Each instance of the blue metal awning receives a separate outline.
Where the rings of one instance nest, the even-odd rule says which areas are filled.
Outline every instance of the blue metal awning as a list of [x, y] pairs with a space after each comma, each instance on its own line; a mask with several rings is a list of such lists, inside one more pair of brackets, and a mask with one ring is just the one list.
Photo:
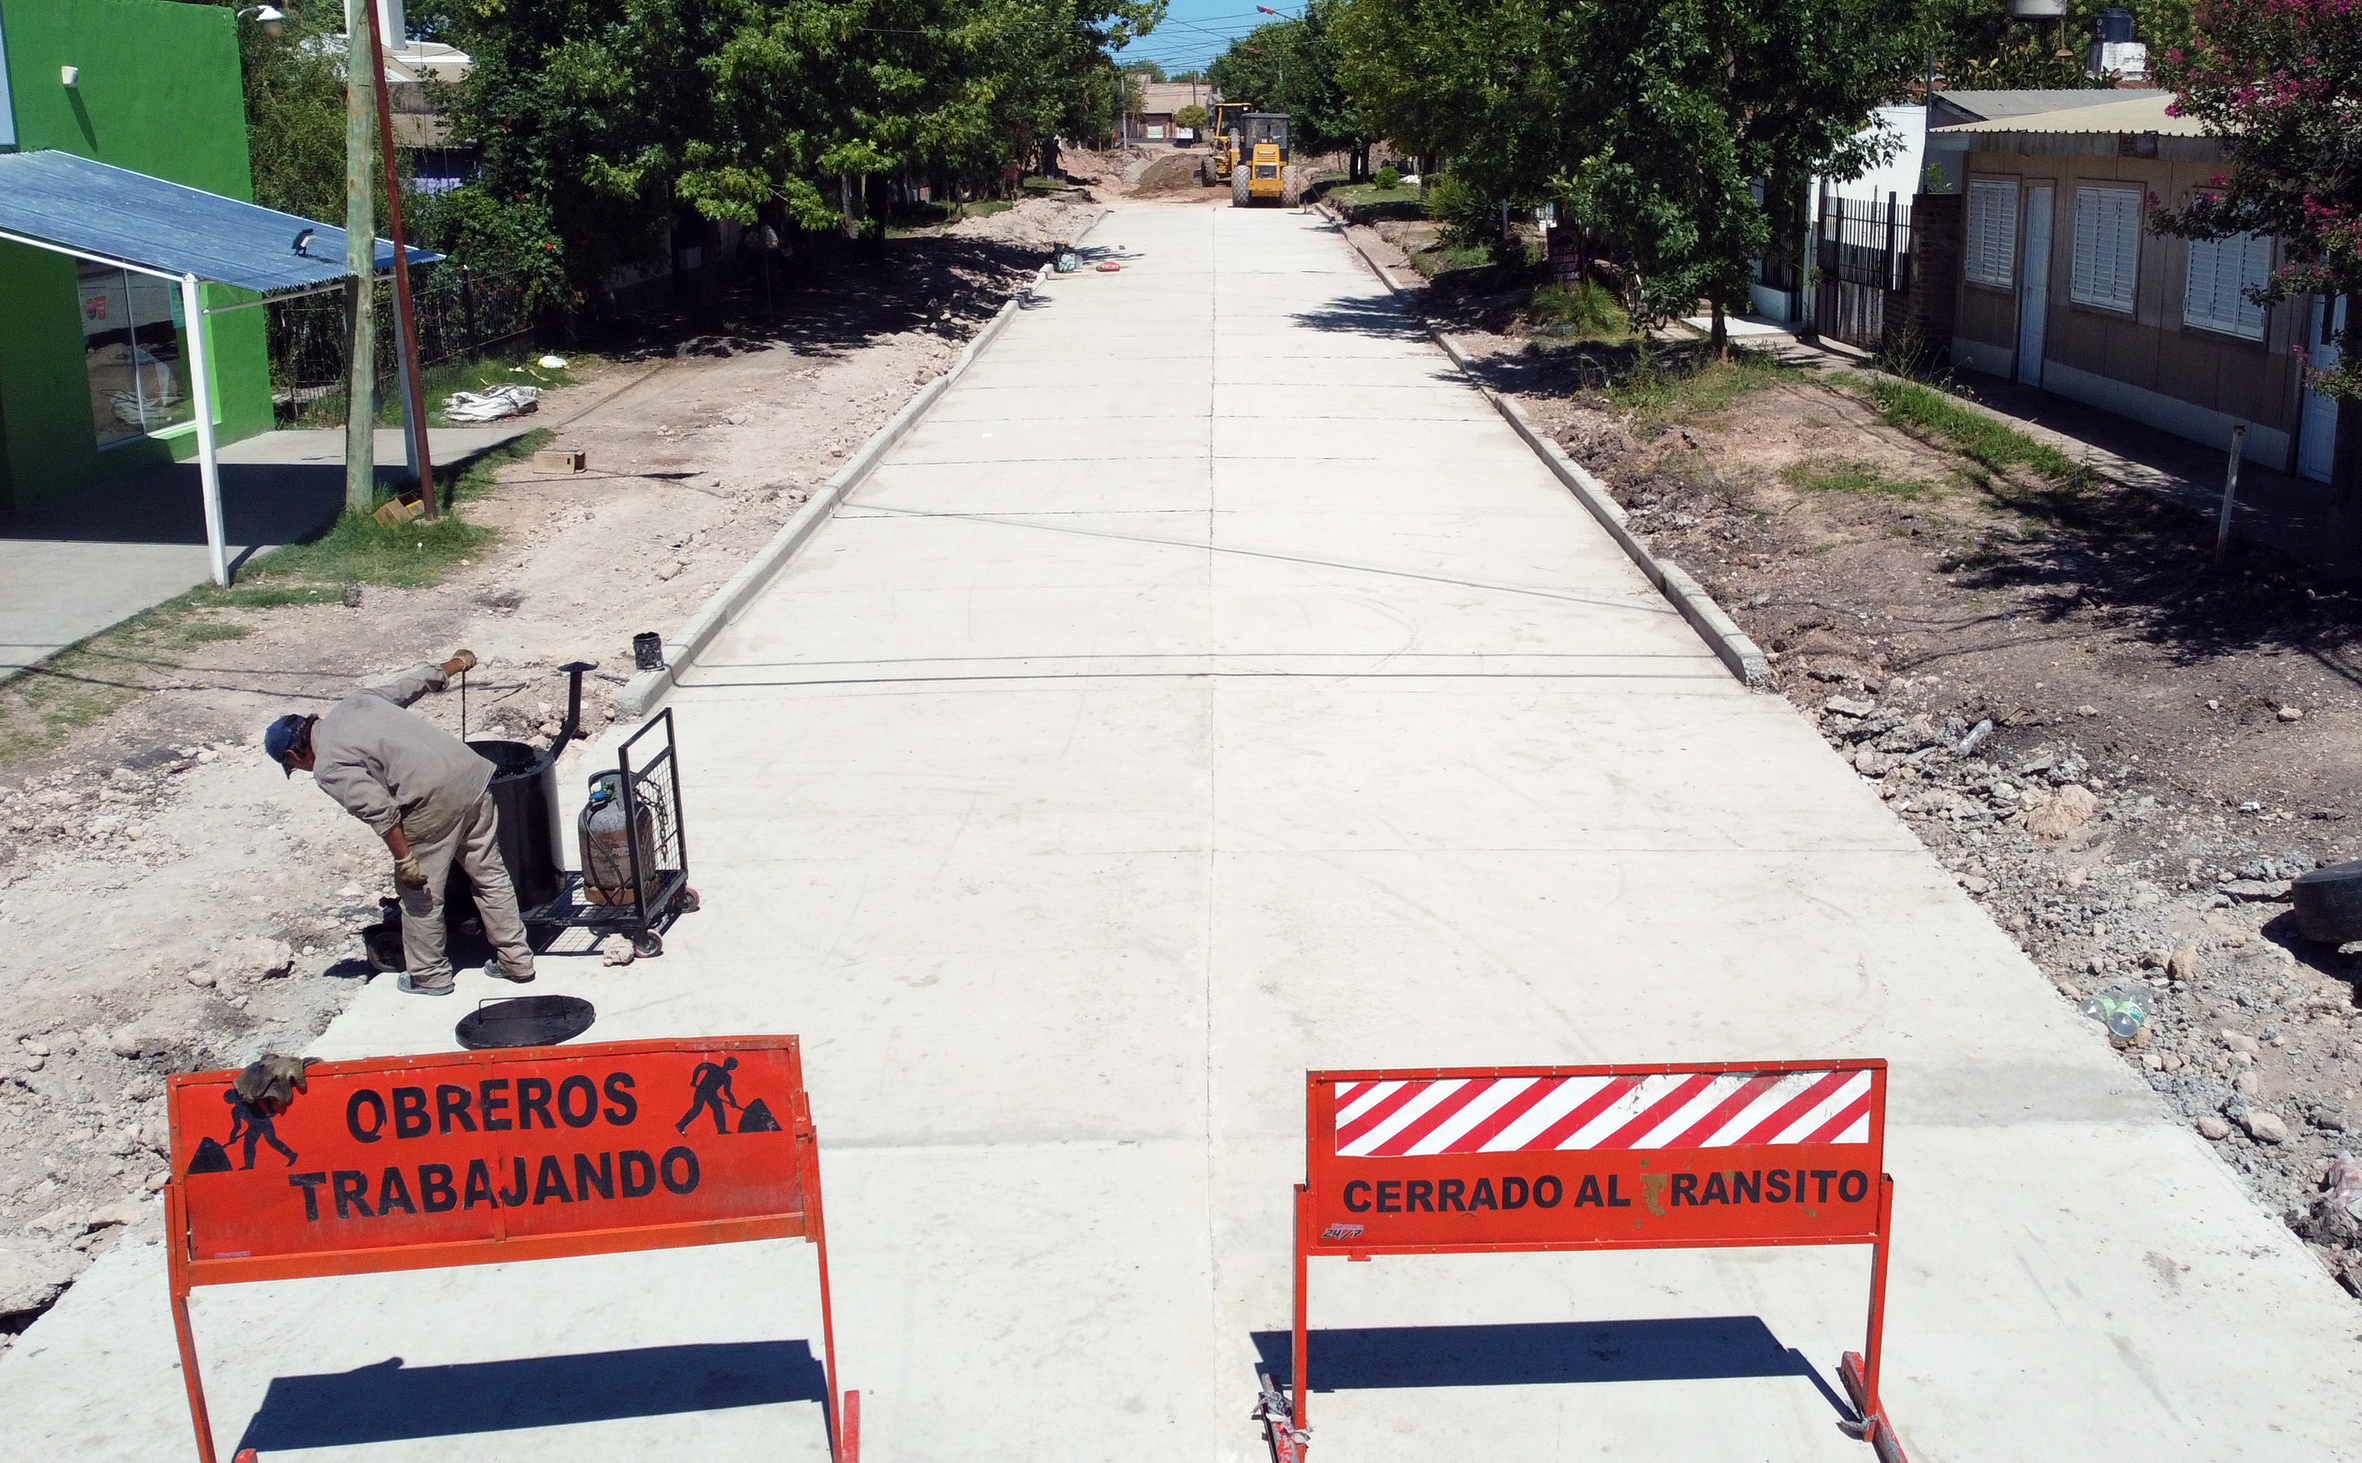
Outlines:
[[[267, 293], [330, 283], [346, 276], [344, 230], [55, 150], [0, 154], [0, 232], [139, 268]], [[391, 241], [376, 241], [375, 268], [391, 269], [395, 255]], [[439, 254], [410, 247], [407, 259], [413, 267], [440, 259]], [[298, 235], [310, 232], [303, 254], [294, 248]]]

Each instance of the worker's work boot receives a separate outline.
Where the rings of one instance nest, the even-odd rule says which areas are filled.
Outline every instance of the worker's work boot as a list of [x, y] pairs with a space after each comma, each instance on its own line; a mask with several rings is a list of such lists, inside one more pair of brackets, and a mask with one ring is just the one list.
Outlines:
[[398, 976], [397, 988], [405, 993], [434, 996], [452, 995], [456, 987], [455, 980], [447, 973], [440, 982], [416, 982], [407, 971]]
[[484, 974], [490, 977], [515, 983], [531, 983], [535, 978], [535, 970], [529, 966], [513, 969], [497, 958], [488, 961], [483, 968]]

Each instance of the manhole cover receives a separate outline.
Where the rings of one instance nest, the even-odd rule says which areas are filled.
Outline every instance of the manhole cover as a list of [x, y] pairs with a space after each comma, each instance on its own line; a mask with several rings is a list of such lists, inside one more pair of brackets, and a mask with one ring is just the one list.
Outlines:
[[578, 997], [558, 995], [534, 995], [486, 1001], [462, 1019], [456, 1027], [456, 1039], [466, 1049], [509, 1048], [560, 1044], [589, 1030], [595, 1020], [595, 1009], [589, 1001]]

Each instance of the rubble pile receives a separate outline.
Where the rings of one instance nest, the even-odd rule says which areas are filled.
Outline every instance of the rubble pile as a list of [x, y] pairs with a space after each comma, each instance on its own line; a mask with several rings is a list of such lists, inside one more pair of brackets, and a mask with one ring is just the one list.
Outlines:
[[2279, 1212], [2346, 1287], [2362, 1297], [2362, 1169], [2350, 1155], [2362, 1146], [2362, 1019], [2354, 989], [2362, 961], [2303, 939], [2288, 908], [2290, 880], [2322, 863], [2313, 848], [2274, 838], [2252, 805], [2245, 815], [2163, 802], [2134, 765], [2095, 766], [2073, 737], [2050, 736], [2003, 751], [1991, 719], [1924, 709], [1941, 691], [1906, 677], [1883, 680], [1878, 666], [1827, 656], [1782, 671], [1783, 690], [2050, 979], [2062, 998], [2090, 1017], [2093, 1039], [2110, 1041], [2177, 1115], [2213, 1144], [2263, 1204]]

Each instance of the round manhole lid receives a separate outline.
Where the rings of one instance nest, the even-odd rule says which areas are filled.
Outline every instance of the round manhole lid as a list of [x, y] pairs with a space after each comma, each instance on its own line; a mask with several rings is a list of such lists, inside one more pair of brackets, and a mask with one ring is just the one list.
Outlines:
[[460, 1020], [454, 1033], [461, 1046], [468, 1049], [507, 1048], [562, 1044], [590, 1029], [596, 1018], [594, 1006], [583, 998], [560, 995], [534, 995], [486, 1001]]

